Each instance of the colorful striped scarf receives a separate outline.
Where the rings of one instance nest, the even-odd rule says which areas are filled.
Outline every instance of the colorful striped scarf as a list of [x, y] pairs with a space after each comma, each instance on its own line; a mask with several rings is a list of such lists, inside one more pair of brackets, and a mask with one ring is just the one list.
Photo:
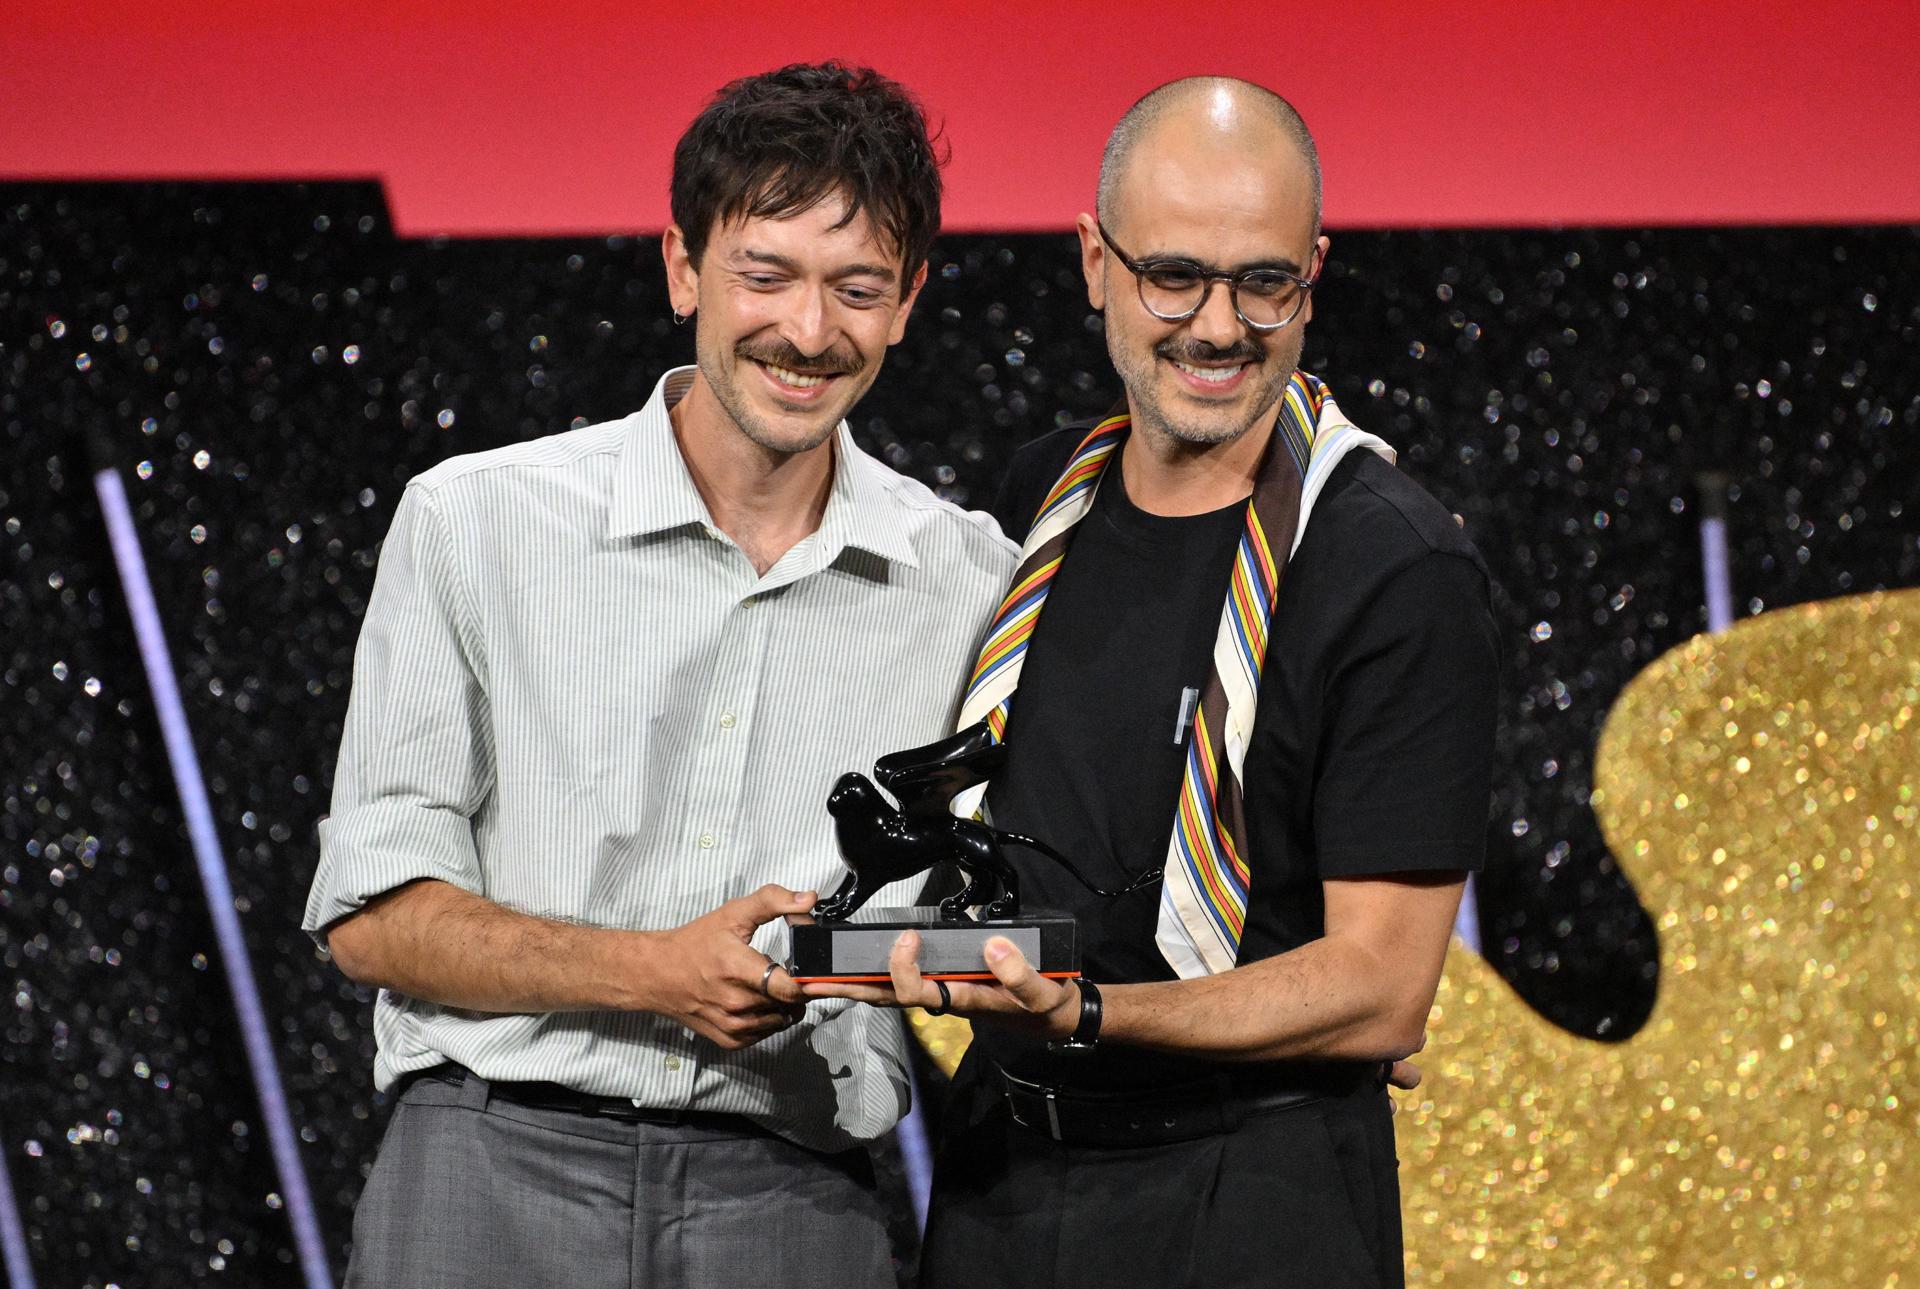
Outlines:
[[[1245, 855], [1247, 831], [1240, 776], [1250, 740], [1272, 616], [1285, 566], [1274, 552], [1296, 550], [1315, 501], [1334, 465], [1349, 451], [1365, 447], [1393, 462], [1392, 448], [1348, 423], [1318, 377], [1297, 371], [1286, 389], [1271, 444], [1257, 470], [1214, 649], [1213, 666], [1195, 710], [1173, 833], [1166, 861], [1156, 942], [1170, 966], [1184, 979], [1230, 969], [1237, 960], [1251, 878]], [[996, 740], [1003, 739], [1022, 664], [1076, 523], [1088, 513], [1106, 467], [1115, 459], [1131, 425], [1127, 414], [1103, 419], [1082, 442], [1037, 512], [1012, 585], [995, 617], [963, 698], [960, 727], [986, 719]]]

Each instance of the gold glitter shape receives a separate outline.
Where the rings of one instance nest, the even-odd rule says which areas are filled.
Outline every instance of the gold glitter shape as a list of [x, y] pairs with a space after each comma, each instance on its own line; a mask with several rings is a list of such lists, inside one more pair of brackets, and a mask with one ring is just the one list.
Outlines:
[[961, 1017], [952, 1015], [934, 1016], [919, 1008], [911, 1008], [904, 1011], [912, 1034], [940, 1070], [951, 1079], [971, 1040], [972, 1034], [970, 1023]]
[[1627, 1043], [1609, 1046], [1571, 1038], [1535, 1014], [1475, 955], [1455, 945], [1433, 1014], [1425, 1085], [1403, 1104], [1398, 1129], [1411, 1286], [1887, 1286], [1920, 1284], [1920, 779], [1920, 591], [1841, 599], [1770, 613], [1671, 651], [1633, 680], [1612, 710], [1598, 746], [1593, 802], [1612, 851], [1628, 867], [1661, 932], [1661, 991], [1649, 1023]]

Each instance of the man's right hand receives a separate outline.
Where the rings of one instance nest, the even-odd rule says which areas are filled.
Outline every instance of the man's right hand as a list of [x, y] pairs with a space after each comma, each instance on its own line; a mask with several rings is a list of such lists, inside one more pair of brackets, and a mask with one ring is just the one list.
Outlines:
[[795, 892], [770, 883], [674, 930], [653, 933], [643, 1009], [674, 1019], [724, 1049], [736, 1050], [751, 1046], [794, 1023], [808, 1000], [782, 967], [768, 972], [769, 958], [749, 944], [758, 927], [789, 914], [807, 913], [818, 899], [814, 892]]
[[797, 984], [748, 943], [757, 928], [779, 917], [812, 909], [817, 896], [769, 884], [672, 931], [644, 931], [577, 925], [523, 914], [444, 882], [427, 878], [385, 893], [328, 928], [328, 942], [336, 962], [351, 979], [443, 1005], [492, 1014], [593, 1011], [649, 1011], [668, 1017], [728, 1050], [748, 1047], [798, 1020], [805, 1001]]

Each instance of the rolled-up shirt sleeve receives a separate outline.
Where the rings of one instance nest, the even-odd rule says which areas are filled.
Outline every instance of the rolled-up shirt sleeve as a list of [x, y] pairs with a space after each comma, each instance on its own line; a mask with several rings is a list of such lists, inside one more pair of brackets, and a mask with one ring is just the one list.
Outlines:
[[438, 879], [483, 894], [483, 879], [471, 822], [492, 789], [494, 759], [482, 635], [460, 575], [451, 533], [430, 492], [416, 483], [404, 493], [381, 553], [375, 584], [356, 650], [350, 701], [329, 814], [319, 825], [320, 858], [302, 925], [324, 949], [328, 927], [380, 894], [420, 878]]

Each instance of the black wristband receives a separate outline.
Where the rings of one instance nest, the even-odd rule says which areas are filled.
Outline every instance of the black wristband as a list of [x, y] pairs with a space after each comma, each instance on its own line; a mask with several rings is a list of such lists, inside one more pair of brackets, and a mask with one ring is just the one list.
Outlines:
[[1077, 1026], [1068, 1037], [1050, 1044], [1054, 1050], [1085, 1051], [1096, 1048], [1103, 1014], [1101, 995], [1096, 985], [1084, 978], [1076, 978], [1074, 982], [1080, 990], [1080, 1013]]

